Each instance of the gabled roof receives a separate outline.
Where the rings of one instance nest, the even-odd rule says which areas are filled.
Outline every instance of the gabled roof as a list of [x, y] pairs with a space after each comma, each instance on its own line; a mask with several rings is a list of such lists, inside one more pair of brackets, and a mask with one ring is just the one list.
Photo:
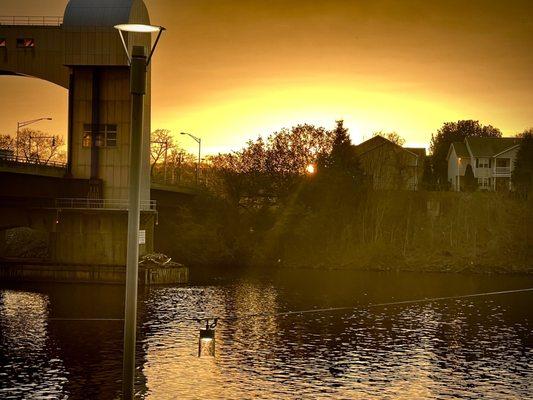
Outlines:
[[425, 156], [425, 149], [411, 148], [405, 148], [379, 135], [377, 135], [363, 142], [358, 145], [354, 146], [355, 155], [360, 156], [370, 152], [384, 145], [392, 145], [398, 148], [406, 151], [417, 157], [419, 156], [419, 151], [423, 150]]
[[426, 155], [426, 149], [424, 148], [406, 147], [404, 147], [404, 149], [415, 154], [419, 157], [424, 158]]
[[507, 137], [501, 138], [489, 138], [471, 137], [465, 138], [465, 142], [472, 153], [473, 157], [490, 157], [494, 156], [520, 144], [520, 138]]
[[455, 150], [456, 155], [459, 157], [470, 157], [466, 144], [463, 142], [453, 142], [452, 145]]
[[388, 142], [393, 143], [386, 139], [381, 136], [377, 135], [363, 142], [358, 145], [354, 146], [355, 153], [359, 156], [371, 151], [372, 151], [385, 144]]

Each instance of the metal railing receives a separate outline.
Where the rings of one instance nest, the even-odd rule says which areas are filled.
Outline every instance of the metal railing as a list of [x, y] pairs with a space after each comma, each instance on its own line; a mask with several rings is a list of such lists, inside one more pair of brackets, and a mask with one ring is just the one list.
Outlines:
[[31, 25], [36, 26], [60, 26], [63, 22], [63, 16], [0, 16], [0, 25], [22, 25], [27, 26]]
[[[57, 198], [55, 201], [55, 207], [61, 209], [97, 209], [120, 210], [128, 210], [129, 206], [129, 201], [126, 199], [102, 199], [80, 198]], [[156, 211], [156, 200], [141, 200], [141, 210], [146, 211]]]
[[511, 171], [510, 167], [495, 167], [494, 172], [495, 175], [507, 175], [511, 173]]
[[66, 168], [67, 164], [64, 162], [49, 161], [45, 161], [35, 158], [29, 158], [18, 156], [13, 155], [15, 154], [0, 154], [0, 161], [5, 161], [10, 163], [14, 163], [27, 165], [28, 164], [33, 165], [46, 166], [60, 168]]

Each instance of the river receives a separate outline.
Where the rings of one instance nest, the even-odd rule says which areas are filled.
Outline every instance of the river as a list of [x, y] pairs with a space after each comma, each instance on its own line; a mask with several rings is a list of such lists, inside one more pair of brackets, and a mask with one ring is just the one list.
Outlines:
[[[532, 310], [533, 292], [529, 292], [367, 308], [369, 304], [507, 290], [533, 287], [533, 277], [513, 275], [437, 274], [300, 270], [276, 270], [266, 273], [224, 273], [220, 271], [212, 273], [195, 272], [191, 285], [139, 288], [139, 307], [136, 392], [141, 399], [278, 399], [282, 398], [337, 399], [372, 399], [461, 398], [520, 399], [533, 397], [533, 361]], [[114, 285], [48, 284], [7, 285], [0, 284], [0, 398], [5, 399], [111, 399], [121, 397], [123, 287]], [[215, 357], [198, 357], [198, 331], [201, 326], [193, 317], [218, 316]], [[273, 315], [279, 312], [354, 305], [352, 310], [283, 315]], [[261, 317], [248, 317], [256, 313], [268, 314]]]

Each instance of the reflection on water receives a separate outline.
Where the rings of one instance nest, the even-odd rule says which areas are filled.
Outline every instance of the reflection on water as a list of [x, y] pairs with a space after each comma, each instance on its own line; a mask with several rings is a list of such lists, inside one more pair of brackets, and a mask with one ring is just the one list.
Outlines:
[[[185, 287], [161, 287], [140, 290], [137, 389], [139, 397], [149, 399], [200, 398], [329, 398], [333, 399], [402, 398], [532, 398], [533, 369], [531, 293], [397, 306], [325, 313], [247, 318], [248, 314], [328, 307], [480, 292], [533, 286], [533, 278], [432, 274], [394, 274], [359, 272], [336, 272], [290, 271], [263, 277], [218, 280]], [[122, 326], [120, 322], [56, 321], [57, 317], [121, 317], [124, 289], [118, 286], [50, 285], [27, 289], [0, 289], [0, 397], [27, 398], [30, 389], [34, 397], [115, 398], [120, 396], [122, 344]], [[198, 358], [198, 332], [203, 325], [190, 319], [198, 316], [242, 317], [236, 320], [221, 320], [216, 328], [216, 356]]]
[[27, 398], [62, 398], [64, 390], [64, 384], [67, 380], [67, 375], [61, 359], [57, 357], [58, 349], [49, 339], [47, 330], [48, 304], [48, 297], [41, 294], [8, 290], [0, 292], [0, 336], [1, 340], [0, 375], [0, 398], [19, 398], [23, 396]]

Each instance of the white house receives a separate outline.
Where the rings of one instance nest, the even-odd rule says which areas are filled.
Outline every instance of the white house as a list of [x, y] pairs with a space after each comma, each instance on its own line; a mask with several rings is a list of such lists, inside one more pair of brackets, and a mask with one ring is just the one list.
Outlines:
[[460, 191], [464, 186], [464, 178], [468, 169], [471, 169], [474, 177], [477, 181], [479, 189], [484, 190], [499, 190], [503, 189], [508, 190], [511, 188], [511, 176], [514, 166], [516, 157], [520, 144], [520, 138], [492, 138], [470, 137], [461, 142], [453, 142], [450, 146], [447, 157], [448, 165], [448, 179], [454, 191]]

